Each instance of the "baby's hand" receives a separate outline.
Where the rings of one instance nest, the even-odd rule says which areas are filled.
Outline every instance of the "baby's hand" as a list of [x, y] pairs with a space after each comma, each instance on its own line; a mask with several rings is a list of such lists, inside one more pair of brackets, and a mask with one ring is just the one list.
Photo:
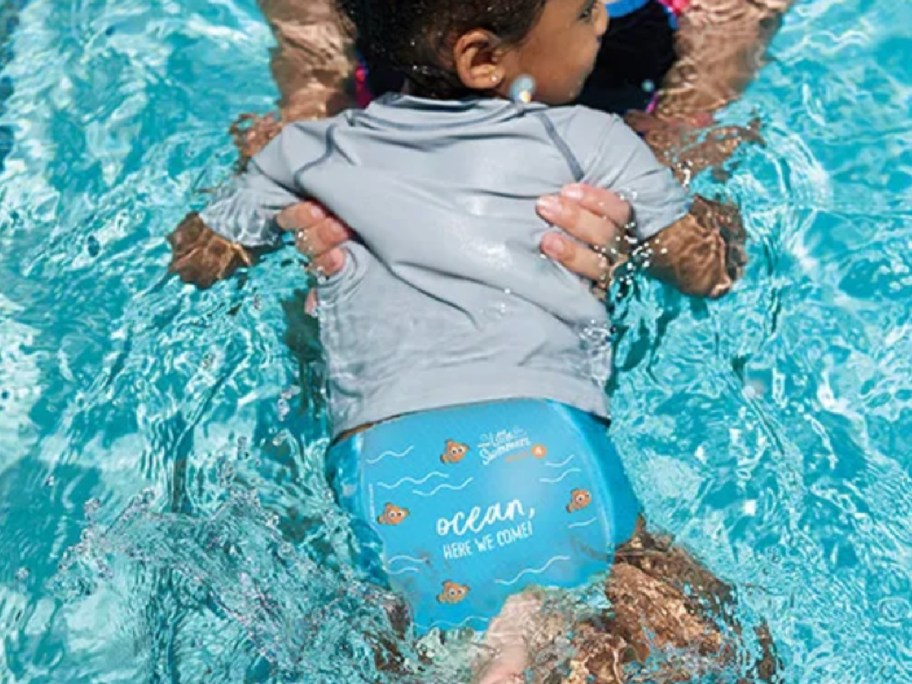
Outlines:
[[742, 278], [747, 262], [746, 246], [747, 236], [739, 210], [736, 206], [707, 199], [697, 194], [691, 206], [691, 213], [701, 225], [719, 234], [725, 243], [725, 260], [724, 264], [725, 272], [732, 281]]
[[168, 272], [176, 273], [183, 282], [193, 284], [205, 290], [217, 281], [228, 277], [240, 266], [250, 266], [254, 262], [251, 256], [243, 247], [224, 238], [207, 227], [195, 212], [187, 215], [179, 225], [168, 237], [172, 250], [172, 257]]
[[736, 279], [742, 275], [746, 261], [744, 246], [746, 235], [737, 208], [697, 196], [693, 202], [690, 214], [661, 232], [649, 242], [652, 252], [649, 258], [651, 269], [656, 275], [674, 284], [684, 293], [701, 296], [718, 297], [728, 292]]

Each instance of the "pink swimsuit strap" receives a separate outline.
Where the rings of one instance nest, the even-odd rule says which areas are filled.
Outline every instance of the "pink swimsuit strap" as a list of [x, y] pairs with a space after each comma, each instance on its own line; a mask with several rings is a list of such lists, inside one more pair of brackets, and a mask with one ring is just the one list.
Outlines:
[[362, 109], [369, 105], [373, 98], [367, 84], [367, 70], [363, 63], [359, 63], [354, 72], [355, 88], [355, 95], [357, 106]]
[[690, 4], [690, 0], [657, 0], [672, 12], [676, 16], [681, 16], [685, 10], [686, 11]]

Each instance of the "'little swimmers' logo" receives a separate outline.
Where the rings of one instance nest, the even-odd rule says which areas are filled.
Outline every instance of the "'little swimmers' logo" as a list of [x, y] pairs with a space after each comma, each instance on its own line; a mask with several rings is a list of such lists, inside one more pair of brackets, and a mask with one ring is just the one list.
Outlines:
[[377, 521], [379, 524], [395, 526], [403, 522], [409, 516], [409, 510], [395, 505], [391, 503], [386, 503], [383, 514], [377, 517]]
[[455, 604], [464, 600], [470, 590], [469, 586], [456, 583], [448, 580], [443, 582], [443, 591], [437, 597], [437, 601], [444, 604]]
[[443, 463], [454, 464], [461, 461], [469, 451], [469, 445], [451, 440], [447, 440], [445, 444], [445, 449], [440, 459]]
[[517, 427], [510, 429], [506, 429], [495, 432], [483, 434], [479, 443], [479, 452], [483, 463], [487, 465], [499, 457], [518, 451], [529, 449], [532, 445], [527, 433], [523, 428]]
[[583, 509], [590, 505], [592, 499], [591, 494], [588, 490], [582, 489], [573, 489], [571, 492], [571, 499], [566, 508], [567, 512], [570, 513]]

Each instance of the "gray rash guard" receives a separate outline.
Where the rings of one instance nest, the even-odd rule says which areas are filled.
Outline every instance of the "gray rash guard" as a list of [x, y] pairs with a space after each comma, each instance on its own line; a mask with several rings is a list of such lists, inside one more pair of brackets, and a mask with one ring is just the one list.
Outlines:
[[553, 399], [601, 416], [608, 416], [603, 386], [611, 365], [605, 306], [592, 297], [585, 282], [539, 252], [539, 243], [550, 226], [536, 215], [535, 200], [575, 180], [626, 194], [634, 208], [639, 239], [650, 237], [686, 214], [686, 194], [638, 137], [616, 117], [580, 107], [551, 107], [493, 99], [438, 101], [391, 94], [360, 111], [350, 111], [324, 121], [291, 124], [250, 162], [249, 168], [201, 216], [215, 232], [249, 247], [282, 243], [273, 217], [279, 210], [304, 198], [315, 198], [356, 231], [361, 241], [350, 243], [344, 270], [319, 286], [321, 336], [329, 366], [331, 407], [335, 433], [404, 413], [466, 403], [519, 397]]

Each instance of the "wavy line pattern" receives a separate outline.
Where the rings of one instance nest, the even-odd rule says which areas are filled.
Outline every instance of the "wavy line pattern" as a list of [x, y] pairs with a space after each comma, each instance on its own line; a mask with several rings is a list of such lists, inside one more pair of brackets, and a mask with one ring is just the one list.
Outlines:
[[422, 484], [433, 477], [441, 477], [448, 479], [449, 475], [443, 473], [438, 471], [434, 471], [419, 480], [413, 478], [408, 476], [402, 478], [393, 484], [389, 484], [381, 482], [377, 482], [376, 486], [389, 490], [394, 489], [406, 482], [418, 485]]
[[546, 478], [540, 478], [538, 482], [547, 483], [558, 483], [564, 479], [567, 476], [575, 472], [581, 472], [580, 468], [570, 468], [559, 476], [560, 477], [552, 479]]
[[386, 565], [388, 566], [397, 561], [401, 560], [405, 560], [412, 561], [418, 563], [424, 564], [427, 562], [423, 559], [414, 557], [406, 555], [398, 555], [387, 559]]
[[379, 455], [371, 459], [366, 459], [366, 463], [372, 465], [387, 457], [400, 458], [406, 456], [414, 450], [414, 446], [410, 446], [401, 453], [390, 450], [384, 451]]
[[429, 492], [421, 492], [417, 490], [412, 490], [413, 493], [419, 496], [426, 497], [432, 496], [440, 490], [445, 489], [456, 491], [463, 489], [471, 483], [475, 479], [472, 477], [468, 477], [461, 485], [457, 486], [445, 483], [439, 485]]
[[409, 572], [419, 573], [419, 569], [409, 566], [405, 566], [401, 568], [396, 570], [385, 569], [388, 575], [396, 575], [403, 574]]
[[568, 525], [568, 528], [583, 527], [587, 526], [597, 521], [597, 517], [594, 517], [585, 521], [575, 522]]
[[571, 454], [569, 457], [562, 462], [558, 463], [553, 463], [547, 462], [544, 464], [548, 467], [557, 468], [561, 468], [569, 463], [575, 458], [575, 454]]
[[561, 560], [565, 561], [570, 560], [569, 556], [560, 555], [550, 558], [541, 568], [535, 569], [526, 569], [517, 574], [512, 580], [506, 581], [508, 580], [495, 579], [494, 581], [499, 584], [507, 586], [514, 584], [522, 577], [527, 574], [540, 574], [544, 572], [554, 563]]

